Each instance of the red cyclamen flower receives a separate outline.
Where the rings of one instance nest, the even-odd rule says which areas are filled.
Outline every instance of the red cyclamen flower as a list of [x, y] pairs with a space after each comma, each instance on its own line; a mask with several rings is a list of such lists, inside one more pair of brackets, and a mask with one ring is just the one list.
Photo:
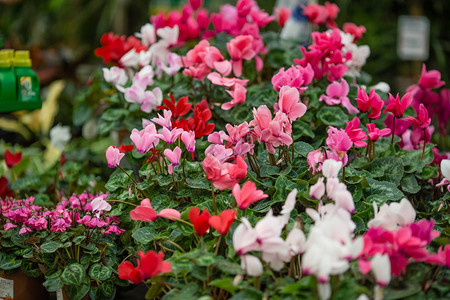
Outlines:
[[22, 153], [20, 152], [13, 154], [9, 149], [5, 151], [4, 156], [5, 161], [8, 167], [11, 168], [20, 163], [20, 162], [22, 158]]
[[226, 235], [236, 216], [236, 211], [234, 210], [226, 209], [218, 216], [211, 216], [209, 220], [209, 225], [215, 229], [222, 235]]
[[119, 278], [130, 281], [136, 284], [142, 283], [146, 279], [151, 278], [161, 273], [166, 273], [171, 271], [171, 266], [169, 262], [163, 261], [164, 256], [163, 252], [157, 253], [151, 250], [146, 253], [139, 251], [138, 252], [140, 259], [137, 259], [138, 265], [136, 268], [134, 265], [128, 261], [123, 263], [118, 266], [118, 270]]
[[205, 234], [209, 228], [209, 220], [210, 216], [209, 212], [205, 208], [201, 214], [199, 208], [195, 207], [193, 207], [189, 212], [188, 216], [190, 221], [192, 222], [195, 230], [198, 236], [199, 235], [200, 236]]

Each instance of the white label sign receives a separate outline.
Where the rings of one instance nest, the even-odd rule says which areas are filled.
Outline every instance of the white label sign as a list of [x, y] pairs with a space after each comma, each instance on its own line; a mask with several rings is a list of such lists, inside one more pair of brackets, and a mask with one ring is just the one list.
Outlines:
[[7, 297], [14, 298], [14, 281], [9, 279], [0, 278], [0, 296], [3, 297]]
[[398, 56], [403, 60], [418, 60], [423, 61], [428, 59], [429, 53], [429, 30], [430, 26], [429, 21], [425, 16], [400, 16], [398, 22], [397, 52]]
[[56, 293], [56, 299], [59, 300], [63, 300], [64, 298], [63, 299], [63, 294], [62, 289], [59, 289]]

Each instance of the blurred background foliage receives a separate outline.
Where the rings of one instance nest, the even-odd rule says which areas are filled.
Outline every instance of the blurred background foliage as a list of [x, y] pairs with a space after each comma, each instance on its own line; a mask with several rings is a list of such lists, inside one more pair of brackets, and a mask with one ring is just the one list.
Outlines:
[[[59, 79], [64, 79], [64, 88], [59, 94], [56, 109], [58, 113], [54, 117], [54, 124], [73, 125], [72, 112], [80, 93], [94, 72], [102, 66], [101, 59], [94, 56], [94, 49], [100, 46], [100, 39], [103, 33], [112, 31], [116, 34], [131, 35], [139, 31], [141, 26], [149, 21], [149, 15], [178, 8], [188, 2], [183, 0], [94, 0], [0, 0], [0, 35], [4, 40], [4, 48], [30, 49], [33, 61], [33, 67], [38, 73], [43, 88], [41, 98], [46, 100], [50, 84]], [[391, 85], [393, 93], [403, 92], [406, 87], [419, 79], [422, 62], [402, 61], [397, 55], [397, 23], [399, 15], [425, 15], [430, 21], [430, 54], [426, 64], [428, 69], [436, 69], [440, 71], [445, 82], [449, 80], [450, 60], [450, 20], [446, 14], [450, 9], [450, 0], [379, 0], [375, 1], [331, 0], [341, 8], [337, 22], [341, 27], [344, 22], [352, 22], [358, 25], [363, 25], [368, 29], [359, 44], [368, 44], [371, 49], [371, 54], [364, 69], [372, 78], [372, 85], [383, 80]], [[27, 116], [23, 122], [36, 142], [39, 138], [39, 127], [34, 125], [35, 116]], [[212, 12], [217, 11], [221, 5], [230, 1], [218, 0], [205, 0], [205, 7]], [[0, 138], [8, 140], [12, 138], [15, 142], [30, 143], [33, 139], [1, 133]], [[271, 13], [277, 0], [257, 0], [260, 6]], [[81, 127], [72, 129], [74, 135], [81, 135]], [[13, 118], [22, 118], [23, 112], [11, 114]]]

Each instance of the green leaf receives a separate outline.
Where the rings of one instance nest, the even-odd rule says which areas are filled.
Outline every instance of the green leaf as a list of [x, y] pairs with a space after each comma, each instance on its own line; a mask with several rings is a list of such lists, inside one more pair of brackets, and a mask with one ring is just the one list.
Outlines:
[[303, 136], [313, 138], [315, 138], [315, 135], [310, 124], [305, 122], [301, 120], [297, 120], [293, 123], [292, 127], [292, 131], [294, 134], [294, 140], [298, 140], [299, 138]]
[[92, 109], [85, 103], [83, 103], [73, 111], [73, 122], [75, 126], [80, 126], [84, 124], [89, 118], [91, 114]]
[[333, 107], [325, 106], [321, 108], [317, 114], [317, 116], [325, 125], [329, 125], [337, 127], [345, 127], [346, 125], [346, 121], [348, 121], [348, 117], [346, 113], [340, 108], [338, 107]]
[[68, 298], [72, 300], [80, 300], [84, 298], [88, 293], [90, 289], [90, 285], [86, 283], [79, 285], [67, 285], [64, 287], [64, 291]]
[[105, 188], [110, 192], [116, 191], [117, 189], [122, 188], [128, 188], [127, 183], [129, 179], [126, 174], [121, 171], [120, 172], [116, 172], [110, 177], [108, 181], [105, 185]]
[[232, 275], [243, 274], [243, 271], [240, 265], [236, 263], [223, 259], [218, 259], [220, 260], [216, 261], [215, 266], [225, 273]]
[[166, 186], [172, 183], [172, 177], [165, 174], [157, 174], [154, 178], [158, 183], [159, 186]]
[[403, 163], [401, 159], [396, 157], [383, 157], [376, 160], [372, 162], [370, 170], [372, 174], [377, 174], [373, 177], [383, 177], [389, 181], [394, 183], [398, 186], [404, 174], [404, 170]]
[[2, 252], [0, 252], [0, 270], [12, 270], [18, 268], [22, 264], [22, 260], [17, 260], [17, 257], [13, 255]]
[[356, 169], [364, 168], [370, 164], [370, 161], [368, 157], [364, 156], [363, 157], [359, 157], [355, 158], [351, 164], [352, 167]]
[[34, 195], [35, 199], [33, 202], [34, 205], [41, 206], [51, 206], [55, 204], [50, 200], [50, 198], [47, 194], [43, 194], [39, 193], [39, 194]]
[[30, 260], [23, 260], [22, 263], [21, 268], [24, 273], [28, 276], [35, 278], [39, 277], [42, 273], [37, 263], [33, 262]]
[[209, 266], [216, 262], [217, 258], [217, 256], [212, 253], [208, 252], [207, 253], [203, 253], [197, 260], [197, 264], [200, 266]]
[[198, 285], [195, 283], [191, 282], [185, 285], [184, 285], [182, 289], [181, 290], [177, 289], [172, 289], [168, 294], [164, 295], [162, 299], [167, 300], [176, 300], [180, 299], [187, 300], [197, 300], [198, 298], [198, 293], [200, 289]]
[[50, 292], [55, 292], [59, 290], [63, 287], [64, 283], [62, 282], [60, 278], [61, 270], [58, 270], [57, 272], [49, 276], [45, 276], [45, 282], [43, 282], [44, 287]]
[[157, 233], [155, 231], [153, 227], [142, 227], [135, 231], [132, 235], [136, 242], [140, 244], [147, 244], [157, 237]]
[[387, 201], [396, 201], [401, 199], [404, 195], [396, 186], [394, 183], [367, 178], [367, 181], [370, 187], [370, 196], [367, 197], [366, 200], [368, 203], [372, 203], [372, 201], [376, 201], [377, 205], [380, 206]]
[[295, 152], [299, 153], [301, 156], [306, 157], [307, 157], [308, 153], [312, 151], [314, 151], [314, 149], [310, 144], [303, 142], [298, 142], [294, 143], [294, 148]]
[[63, 245], [61, 242], [57, 241], [48, 241], [50, 242], [46, 242], [41, 245], [40, 248], [43, 253], [53, 253], [58, 249], [63, 247]]
[[84, 235], [80, 235], [78, 236], [77, 236], [73, 239], [73, 243], [77, 245], [78, 245], [85, 240], [86, 236]]
[[403, 191], [411, 194], [415, 194], [420, 191], [421, 187], [419, 186], [415, 177], [413, 174], [409, 174], [402, 178], [400, 186]]
[[80, 264], [76, 263], [69, 264], [71, 265], [66, 266], [61, 276], [61, 280], [64, 284], [69, 285], [81, 285], [85, 276], [85, 271], [84, 267]]
[[255, 300], [259, 300], [263, 298], [263, 296], [262, 291], [257, 290], [253, 288], [248, 288], [240, 292], [231, 298], [229, 299], [232, 300], [250, 300], [254, 299]]
[[209, 181], [205, 178], [204, 177], [196, 178], [191, 178], [187, 177], [186, 180], [187, 186], [194, 189], [199, 189], [210, 190], [211, 188]]
[[278, 167], [269, 165], [263, 165], [260, 170], [260, 175], [263, 177], [265, 177], [277, 175], [280, 173], [280, 169]]
[[108, 109], [104, 111], [101, 115], [101, 119], [105, 120], [106, 121], [110, 121], [110, 122], [119, 120], [122, 116], [124, 116], [128, 115], [129, 112], [127, 110], [119, 108], [120, 109]]
[[112, 269], [111, 267], [98, 264], [94, 264], [90, 269], [89, 271], [89, 275], [92, 279], [102, 281], [104, 281], [110, 278], [112, 273]]
[[209, 283], [210, 286], [215, 286], [227, 291], [232, 294], [234, 294], [237, 289], [237, 287], [233, 285], [233, 279], [231, 278], [221, 278], [223, 279], [218, 279], [214, 280]]
[[14, 190], [24, 190], [30, 187], [35, 187], [41, 184], [41, 180], [39, 176], [29, 176], [27, 177], [19, 178], [14, 182], [11, 185], [11, 189]]
[[114, 284], [110, 279], [109, 281], [104, 282], [101, 286], [101, 293], [110, 299], [114, 299], [116, 292], [116, 288]]
[[436, 166], [425, 166], [422, 171], [416, 175], [419, 176], [423, 179], [428, 180], [426, 179], [434, 178], [438, 176], [438, 167]]

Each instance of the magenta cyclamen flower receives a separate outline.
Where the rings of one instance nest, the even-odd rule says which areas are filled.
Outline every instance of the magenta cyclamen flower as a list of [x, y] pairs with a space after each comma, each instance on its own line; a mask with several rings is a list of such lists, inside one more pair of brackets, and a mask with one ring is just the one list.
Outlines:
[[375, 142], [376, 141], [381, 137], [385, 137], [390, 135], [391, 133], [391, 129], [387, 128], [381, 129], [376, 128], [375, 124], [371, 123], [370, 123], [365, 126], [367, 126], [368, 134], [370, 140]]
[[177, 145], [173, 151], [169, 149], [165, 149], [164, 151], [164, 155], [168, 158], [171, 163], [172, 164], [168, 166], [168, 170], [169, 174], [173, 174], [174, 166], [177, 166], [179, 163], [181, 156], [182, 151]]
[[360, 89], [358, 86], [358, 91], [356, 100], [360, 111], [361, 113], [368, 112], [371, 108], [371, 113], [369, 114], [369, 118], [372, 119], [377, 119], [380, 117], [381, 111], [384, 105], [384, 103], [381, 99], [381, 97], [377, 94], [373, 88], [367, 96], [365, 89]]
[[360, 128], [359, 127], [360, 123], [360, 119], [356, 116], [352, 121], [348, 122], [347, 121], [347, 126], [345, 129], [345, 131], [356, 147], [366, 147], [367, 143], [363, 141], [367, 140], [367, 136], [365, 132]]
[[328, 138], [326, 139], [326, 143], [329, 148], [333, 151], [338, 152], [336, 153], [346, 152], [351, 148], [352, 144], [352, 142], [347, 133], [342, 129], [339, 130], [331, 126], [330, 126], [327, 132], [328, 132]]
[[325, 101], [329, 105], [335, 105], [340, 104], [347, 109], [349, 113], [353, 114], [354, 113], [359, 113], [359, 110], [354, 107], [351, 103], [349, 98], [347, 96], [349, 92], [349, 86], [345, 79], [340, 82], [336, 81], [333, 82], [327, 87], [326, 92], [327, 95], [321, 95], [318, 101]]
[[275, 90], [278, 91], [285, 85], [295, 88], [300, 92], [304, 92], [307, 88], [306, 86], [311, 83], [314, 76], [314, 71], [309, 63], [305, 67], [299, 66], [301, 65], [292, 66], [285, 71], [284, 68], [281, 68], [278, 73], [273, 76], [272, 80], [272, 84]]
[[428, 112], [424, 105], [422, 104], [420, 104], [419, 108], [418, 119], [415, 118], [411, 116], [406, 117], [405, 120], [406, 120], [418, 127], [422, 129], [426, 129], [430, 124], [431, 122], [431, 118], [428, 117]]
[[106, 151], [106, 156], [108, 163], [108, 167], [113, 168], [118, 165], [119, 165], [121, 160], [125, 155], [124, 153], [120, 153], [119, 149], [114, 146], [109, 146]]
[[440, 80], [441, 76], [440, 72], [436, 70], [432, 70], [427, 72], [425, 64], [423, 64], [421, 76], [419, 80], [419, 85], [423, 88], [427, 88], [431, 89], [438, 88], [444, 85], [445, 83], [446, 82]]

